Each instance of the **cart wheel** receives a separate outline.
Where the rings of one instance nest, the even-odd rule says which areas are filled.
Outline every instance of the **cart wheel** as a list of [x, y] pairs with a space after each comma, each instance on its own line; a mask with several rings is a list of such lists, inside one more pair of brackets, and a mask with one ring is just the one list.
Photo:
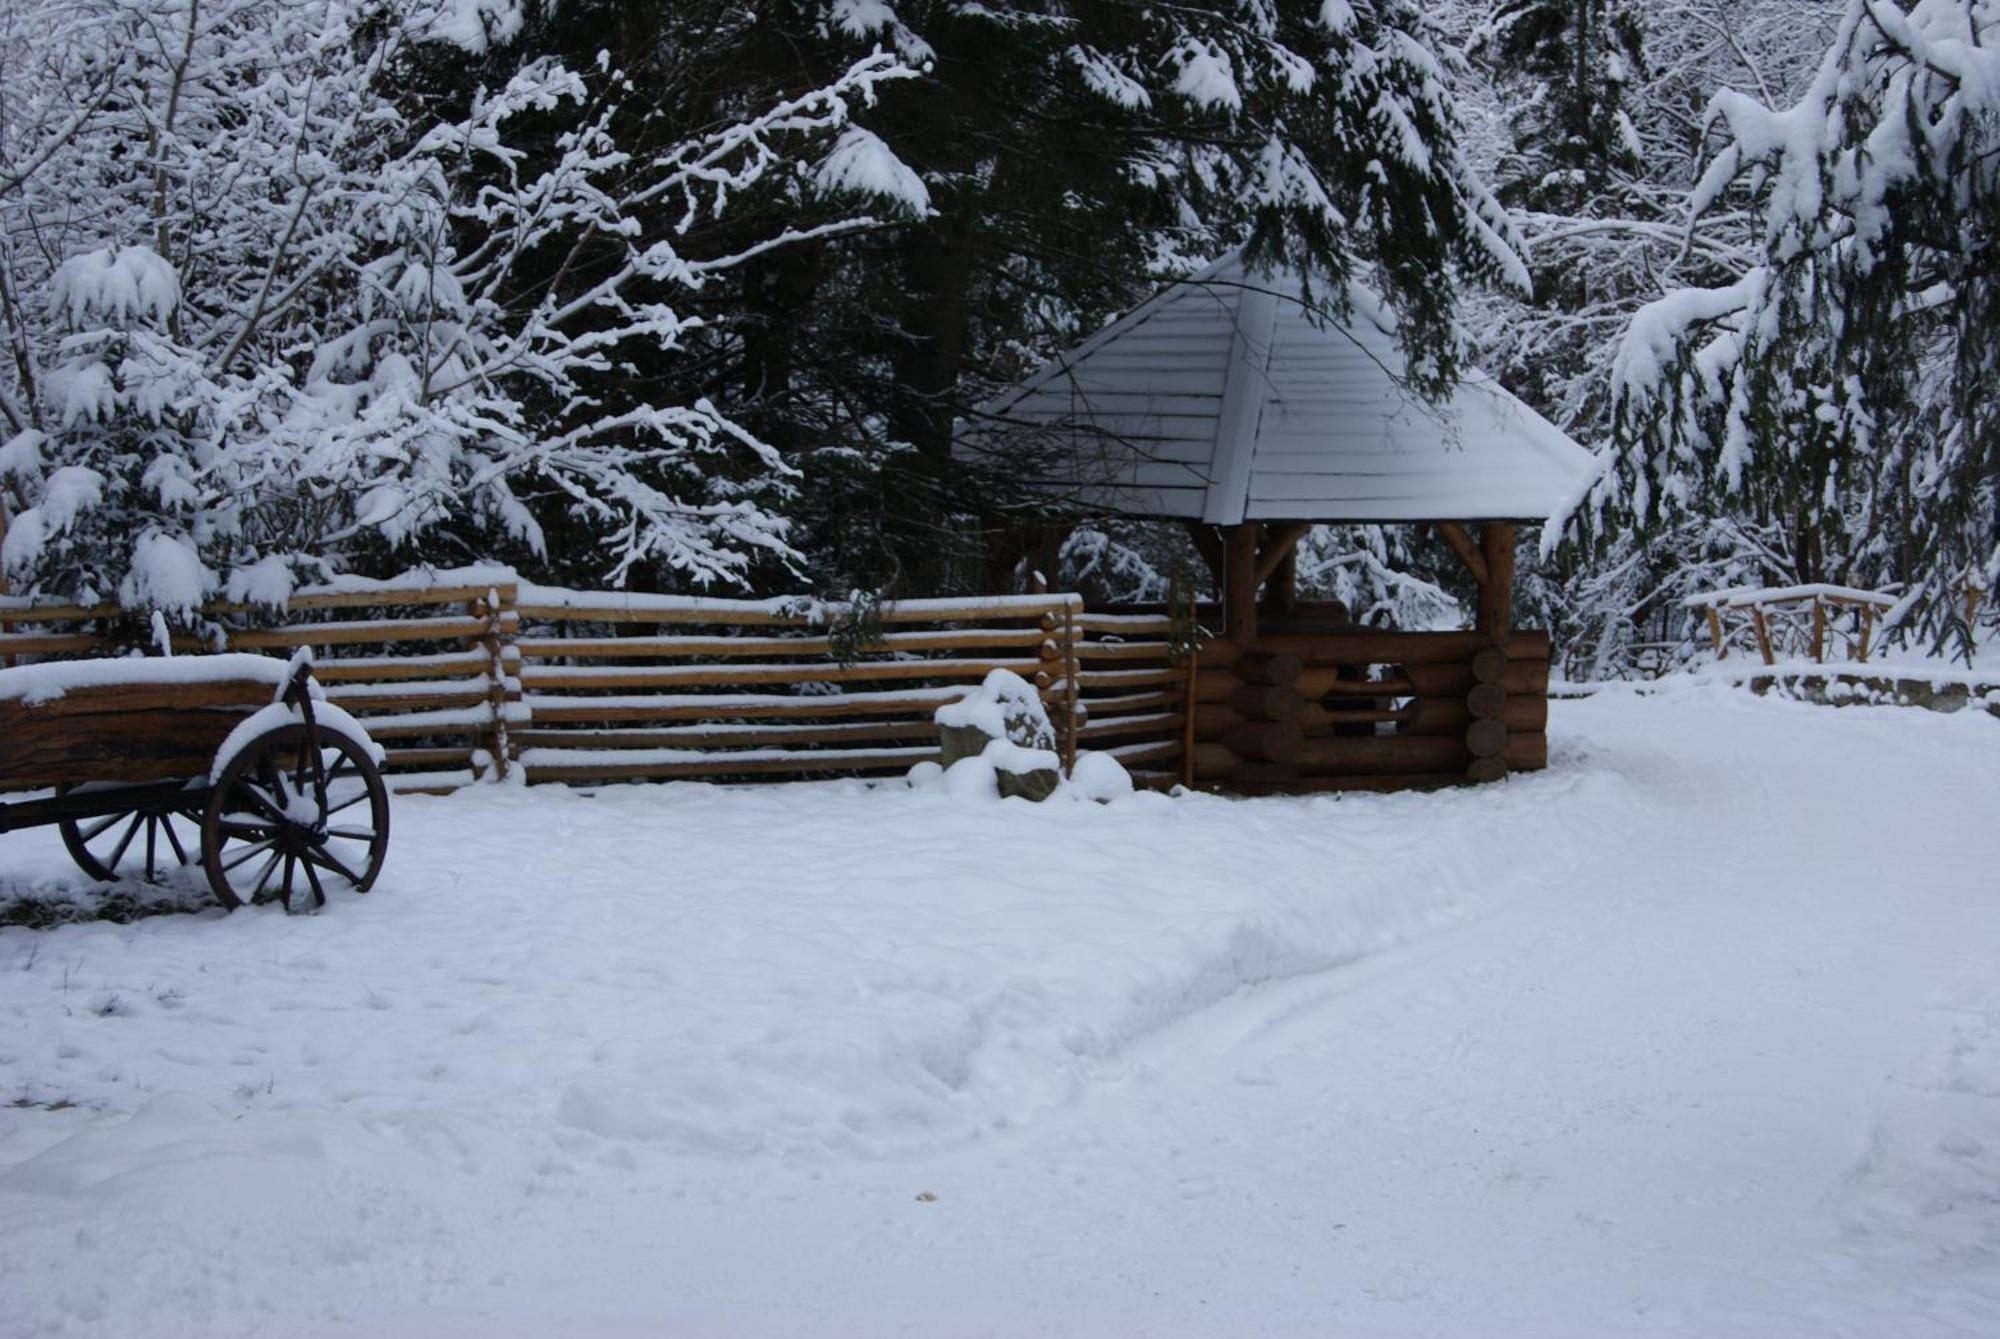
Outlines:
[[228, 763], [210, 800], [202, 828], [202, 857], [214, 895], [226, 909], [263, 900], [279, 900], [292, 911], [309, 911], [324, 905], [328, 888], [366, 892], [377, 877], [385, 854], [389, 829], [388, 791], [376, 768], [357, 743], [329, 731], [320, 731], [317, 751], [304, 748], [304, 726], [282, 726], [254, 739]]
[[77, 865], [91, 878], [110, 883], [122, 877], [142, 877], [148, 882], [157, 882], [161, 874], [194, 865], [200, 856], [203, 813], [198, 806], [158, 807], [125, 811], [79, 819], [63, 818], [57, 823], [63, 842]]

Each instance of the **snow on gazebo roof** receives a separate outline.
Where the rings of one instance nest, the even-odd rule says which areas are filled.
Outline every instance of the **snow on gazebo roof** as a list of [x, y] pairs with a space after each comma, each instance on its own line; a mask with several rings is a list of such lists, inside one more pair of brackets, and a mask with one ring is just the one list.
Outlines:
[[1307, 309], [1297, 274], [1251, 272], [1234, 255], [1172, 286], [985, 405], [959, 427], [956, 450], [963, 459], [1013, 455], [1028, 468], [1031, 485], [1087, 508], [1132, 516], [1185, 518], [1224, 526], [1250, 521], [1392, 522], [1544, 519], [1570, 498], [1594, 468], [1591, 454], [1484, 374], [1470, 371], [1443, 404], [1428, 403], [1408, 387], [1392, 321], [1372, 294], [1353, 286], [1351, 320]]

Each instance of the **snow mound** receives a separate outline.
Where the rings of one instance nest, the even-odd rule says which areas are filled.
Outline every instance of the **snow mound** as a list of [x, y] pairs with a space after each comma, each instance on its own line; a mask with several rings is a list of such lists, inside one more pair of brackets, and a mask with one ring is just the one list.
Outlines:
[[1084, 799], [1107, 803], [1130, 796], [1134, 791], [1134, 784], [1129, 773], [1117, 759], [1109, 754], [1094, 752], [1081, 752], [1077, 756], [1070, 780], [1075, 792]]

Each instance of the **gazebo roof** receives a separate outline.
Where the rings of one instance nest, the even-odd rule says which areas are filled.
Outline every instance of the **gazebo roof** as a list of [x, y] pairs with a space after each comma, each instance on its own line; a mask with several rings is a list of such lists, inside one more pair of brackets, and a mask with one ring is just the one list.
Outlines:
[[1306, 308], [1297, 274], [1251, 272], [1234, 255], [1162, 292], [986, 405], [958, 430], [957, 451], [968, 458], [1022, 451], [1035, 485], [1092, 510], [1229, 525], [1259, 521], [1392, 522], [1544, 519], [1566, 501], [1594, 467], [1591, 454], [1484, 374], [1468, 372], [1447, 402], [1429, 404], [1408, 388], [1392, 322], [1366, 290], [1351, 288], [1353, 315], [1347, 322]]

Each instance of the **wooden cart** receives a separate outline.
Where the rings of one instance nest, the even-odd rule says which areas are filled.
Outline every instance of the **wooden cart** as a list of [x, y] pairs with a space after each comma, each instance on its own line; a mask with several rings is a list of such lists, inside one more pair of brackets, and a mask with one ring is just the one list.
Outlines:
[[180, 658], [77, 661], [0, 670], [0, 792], [47, 792], [0, 804], [0, 832], [54, 824], [76, 863], [95, 879], [156, 878], [198, 865], [224, 908], [271, 900], [297, 911], [323, 906], [328, 889], [367, 892], [380, 872], [390, 830], [387, 790], [376, 767], [377, 749], [345, 714], [316, 701], [309, 667], [244, 654]]

